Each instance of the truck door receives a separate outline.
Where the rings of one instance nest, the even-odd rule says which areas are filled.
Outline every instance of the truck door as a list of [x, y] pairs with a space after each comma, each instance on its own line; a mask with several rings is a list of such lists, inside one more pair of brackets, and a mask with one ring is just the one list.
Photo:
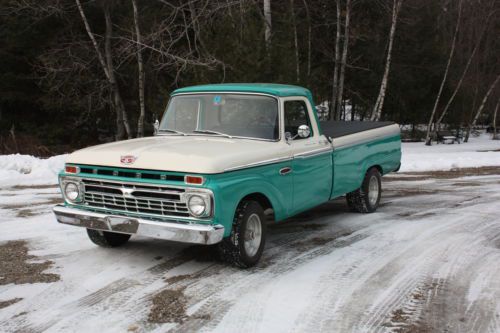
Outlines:
[[[285, 136], [292, 137], [292, 139], [287, 140], [291, 148], [293, 156], [292, 164], [293, 186], [293, 213], [297, 213], [311, 208], [329, 200], [331, 192], [332, 180], [332, 148], [329, 142], [323, 135], [319, 135], [319, 129], [314, 116], [312, 108], [307, 98], [295, 97], [291, 97], [282, 99], [284, 114], [284, 124]], [[307, 125], [310, 129], [310, 136], [303, 138], [298, 135], [298, 128], [302, 125]]]

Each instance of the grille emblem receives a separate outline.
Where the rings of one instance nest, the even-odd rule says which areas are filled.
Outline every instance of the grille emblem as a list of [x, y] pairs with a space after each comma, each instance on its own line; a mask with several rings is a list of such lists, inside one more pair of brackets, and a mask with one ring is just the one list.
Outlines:
[[132, 164], [136, 161], [137, 157], [132, 155], [125, 155], [120, 157], [120, 162], [123, 164], [128, 165]]
[[133, 189], [123, 188], [121, 190], [124, 196], [127, 197], [132, 197], [132, 192], [134, 191]]

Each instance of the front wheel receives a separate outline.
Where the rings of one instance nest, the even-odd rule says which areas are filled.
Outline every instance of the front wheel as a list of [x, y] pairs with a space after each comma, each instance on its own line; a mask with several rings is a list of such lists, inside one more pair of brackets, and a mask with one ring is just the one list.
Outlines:
[[241, 268], [246, 268], [256, 265], [262, 254], [265, 245], [267, 226], [264, 211], [261, 205], [254, 201], [242, 201], [237, 208], [233, 222], [231, 236], [224, 239], [218, 246], [219, 254], [223, 260]]
[[346, 194], [347, 203], [351, 210], [362, 213], [370, 213], [374, 212], [378, 208], [381, 196], [382, 189], [381, 184], [381, 176], [379, 171], [375, 168], [370, 168], [366, 174], [362, 184], [360, 188], [352, 192]]
[[131, 236], [130, 234], [125, 234], [95, 230], [91, 229], [87, 229], [87, 233], [90, 240], [95, 244], [102, 247], [117, 247], [127, 243]]

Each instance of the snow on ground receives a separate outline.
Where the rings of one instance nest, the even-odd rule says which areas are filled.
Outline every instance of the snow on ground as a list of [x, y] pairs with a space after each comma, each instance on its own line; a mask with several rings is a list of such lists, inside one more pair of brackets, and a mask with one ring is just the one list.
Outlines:
[[[31, 256], [30, 263], [54, 262], [44, 273], [58, 274], [60, 281], [13, 284], [0, 282], [0, 332], [126, 332], [394, 332], [399, 331], [500, 332], [500, 204], [500, 171], [481, 176], [435, 179], [425, 175], [396, 175], [386, 178], [381, 206], [375, 214], [358, 214], [349, 212], [342, 197], [282, 224], [272, 226], [263, 258], [257, 267], [247, 270], [236, 269], [214, 260], [205, 247], [183, 245], [159, 240], [135, 237], [122, 248], [106, 249], [94, 246], [87, 238], [85, 230], [56, 223], [50, 209], [61, 199], [56, 183], [58, 171], [63, 168], [65, 155], [44, 160], [20, 154], [0, 157], [0, 248], [10, 241], [25, 240]], [[402, 172], [446, 170], [459, 167], [500, 166], [500, 143], [482, 135], [465, 144], [425, 146], [421, 143], [404, 143]], [[163, 306], [171, 322], [157, 323], [149, 320], [155, 298], [161, 291], [170, 296]]]
[[[83, 229], [56, 223], [50, 209], [60, 196], [55, 186], [16, 187], [0, 186], [0, 247], [9, 241], [26, 240], [34, 263], [50, 260], [54, 263], [46, 272], [60, 275], [60, 281], [44, 283], [0, 284], [0, 303], [19, 299], [13, 304], [0, 306], [0, 332], [308, 332], [500, 332], [500, 204], [500, 174], [455, 179], [418, 177], [389, 178], [383, 183], [384, 191], [380, 209], [374, 214], [350, 213], [343, 199], [328, 203], [282, 224], [271, 226], [265, 251], [259, 266], [246, 270], [236, 269], [214, 260], [207, 252], [207, 248], [137, 237], [121, 248], [108, 249], [95, 246], [89, 241]], [[163, 310], [172, 314], [168, 323], [157, 323], [147, 320], [153, 308], [153, 299], [161, 292], [167, 292]]]
[[53, 184], [57, 183], [57, 173], [64, 168], [64, 161], [67, 155], [62, 155], [56, 156], [46, 159], [42, 159], [27, 155], [14, 154], [12, 155], [0, 155], [0, 185], [5, 186], [12, 185], [33, 184]]
[[478, 137], [471, 137], [468, 143], [456, 144], [434, 144], [431, 146], [425, 146], [422, 142], [412, 143], [402, 143], [402, 159], [401, 172], [411, 172], [426, 171], [449, 170], [457, 168], [465, 168], [487, 166], [500, 166], [500, 140], [491, 140], [490, 134], [482, 134]]

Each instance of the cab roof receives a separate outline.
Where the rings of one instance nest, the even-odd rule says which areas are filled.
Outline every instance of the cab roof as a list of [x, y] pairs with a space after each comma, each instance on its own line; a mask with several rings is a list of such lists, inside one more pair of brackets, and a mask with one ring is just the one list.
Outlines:
[[171, 94], [173, 95], [181, 93], [190, 93], [213, 92], [246, 92], [267, 94], [280, 97], [301, 96], [308, 98], [312, 105], [314, 105], [312, 95], [308, 89], [298, 86], [281, 84], [259, 83], [226, 83], [224, 84], [212, 84], [192, 86], [177, 89]]

